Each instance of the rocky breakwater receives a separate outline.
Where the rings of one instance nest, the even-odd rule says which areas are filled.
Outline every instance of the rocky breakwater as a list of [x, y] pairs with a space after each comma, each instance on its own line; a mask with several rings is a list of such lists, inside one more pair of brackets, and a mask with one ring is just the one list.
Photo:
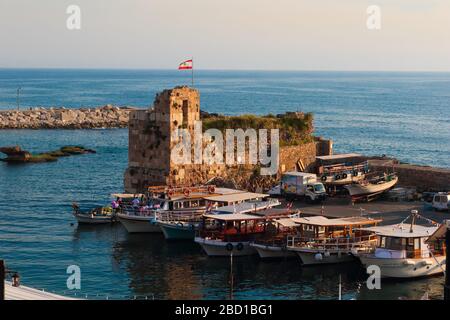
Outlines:
[[103, 107], [91, 108], [68, 109], [64, 108], [32, 108], [28, 110], [10, 110], [0, 111], [0, 129], [80, 129], [103, 128], [119, 128], [128, 126], [129, 115], [130, 111], [137, 109], [130, 107], [120, 107], [109, 105]]

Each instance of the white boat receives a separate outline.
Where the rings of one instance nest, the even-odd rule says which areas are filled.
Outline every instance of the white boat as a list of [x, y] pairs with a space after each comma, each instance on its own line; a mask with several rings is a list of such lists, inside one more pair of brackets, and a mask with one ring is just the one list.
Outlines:
[[156, 220], [162, 231], [166, 239], [171, 240], [193, 240], [195, 236], [195, 231], [198, 227], [201, 221], [202, 214], [207, 212], [215, 214], [240, 213], [255, 212], [274, 207], [281, 204], [277, 199], [263, 200], [259, 200], [269, 196], [264, 194], [245, 192], [234, 193], [216, 196], [208, 196], [204, 198], [207, 204], [205, 209], [191, 215], [184, 213], [179, 213], [158, 211]]
[[384, 174], [384, 175], [373, 177], [368, 180], [363, 180], [356, 183], [353, 183], [345, 186], [349, 193], [353, 201], [364, 199], [369, 200], [373, 199], [376, 196], [391, 189], [396, 185], [398, 181], [398, 177], [394, 174]]
[[116, 221], [111, 207], [98, 207], [91, 210], [82, 212], [77, 204], [73, 203], [72, 205], [73, 209], [73, 215], [77, 220], [79, 224], [109, 224]]
[[295, 236], [288, 236], [287, 243], [287, 249], [297, 254], [300, 258], [303, 265], [330, 264], [353, 261], [355, 253], [369, 251], [375, 244], [376, 238], [372, 232], [359, 229], [362, 227], [375, 225], [382, 221], [364, 217], [356, 217], [334, 218], [330, 219], [323, 216], [310, 216], [312, 217], [292, 218], [293, 221], [301, 225], [300, 234]]
[[[239, 190], [224, 188], [217, 188], [211, 185], [206, 186], [188, 187], [182, 187], [174, 188], [162, 186], [148, 188], [148, 194], [140, 196], [138, 205], [134, 204], [122, 205], [120, 211], [117, 215], [118, 219], [130, 233], [147, 233], [162, 232], [161, 227], [158, 221], [174, 222], [175, 217], [181, 217], [179, 222], [186, 222], [188, 217], [190, 219], [200, 219], [201, 215], [206, 212], [208, 203], [211, 203], [216, 206], [221, 206], [257, 198], [266, 197], [269, 195], [251, 193]], [[185, 237], [185, 228], [176, 222], [168, 224], [169, 231], [176, 231], [177, 226], [180, 226], [181, 239]], [[176, 237], [177, 232], [170, 232], [170, 235]], [[164, 233], [169, 235], [169, 232]]]
[[415, 224], [416, 217], [418, 217], [417, 212], [413, 212], [411, 225], [403, 223], [395, 225], [379, 226], [364, 229], [376, 233], [377, 237], [377, 245], [374, 251], [370, 253], [361, 253], [356, 255], [365, 267], [372, 265], [379, 266], [381, 273], [381, 277], [388, 278], [412, 278], [428, 276], [439, 274], [445, 272], [445, 235], [446, 225], [424, 226]]

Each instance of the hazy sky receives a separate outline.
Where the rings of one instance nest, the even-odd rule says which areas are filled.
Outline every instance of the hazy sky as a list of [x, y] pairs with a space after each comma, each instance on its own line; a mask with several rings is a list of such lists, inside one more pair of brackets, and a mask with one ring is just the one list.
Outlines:
[[[142, 68], [175, 69], [182, 60], [194, 56], [196, 69], [277, 69], [300, 70], [417, 70], [450, 71], [450, 0], [90, 0], [0, 0], [0, 67]], [[66, 10], [71, 3], [81, 7], [81, 30], [69, 31], [66, 26], [67, 15]], [[366, 26], [367, 15], [366, 10], [369, 5], [381, 6], [381, 30], [368, 30]]]

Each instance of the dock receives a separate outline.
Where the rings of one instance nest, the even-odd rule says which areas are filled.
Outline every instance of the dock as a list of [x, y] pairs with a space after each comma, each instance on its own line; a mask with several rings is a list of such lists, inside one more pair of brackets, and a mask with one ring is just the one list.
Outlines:
[[80, 300], [78, 299], [64, 296], [51, 293], [36, 289], [24, 286], [14, 287], [11, 282], [5, 280], [5, 299], [8, 300]]

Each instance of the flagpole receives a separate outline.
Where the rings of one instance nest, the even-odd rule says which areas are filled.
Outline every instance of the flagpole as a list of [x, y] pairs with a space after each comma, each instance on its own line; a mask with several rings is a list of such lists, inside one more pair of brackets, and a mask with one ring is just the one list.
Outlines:
[[192, 87], [194, 87], [194, 59], [192, 56], [192, 65], [191, 74], [192, 80], [191, 78], [192, 83]]

